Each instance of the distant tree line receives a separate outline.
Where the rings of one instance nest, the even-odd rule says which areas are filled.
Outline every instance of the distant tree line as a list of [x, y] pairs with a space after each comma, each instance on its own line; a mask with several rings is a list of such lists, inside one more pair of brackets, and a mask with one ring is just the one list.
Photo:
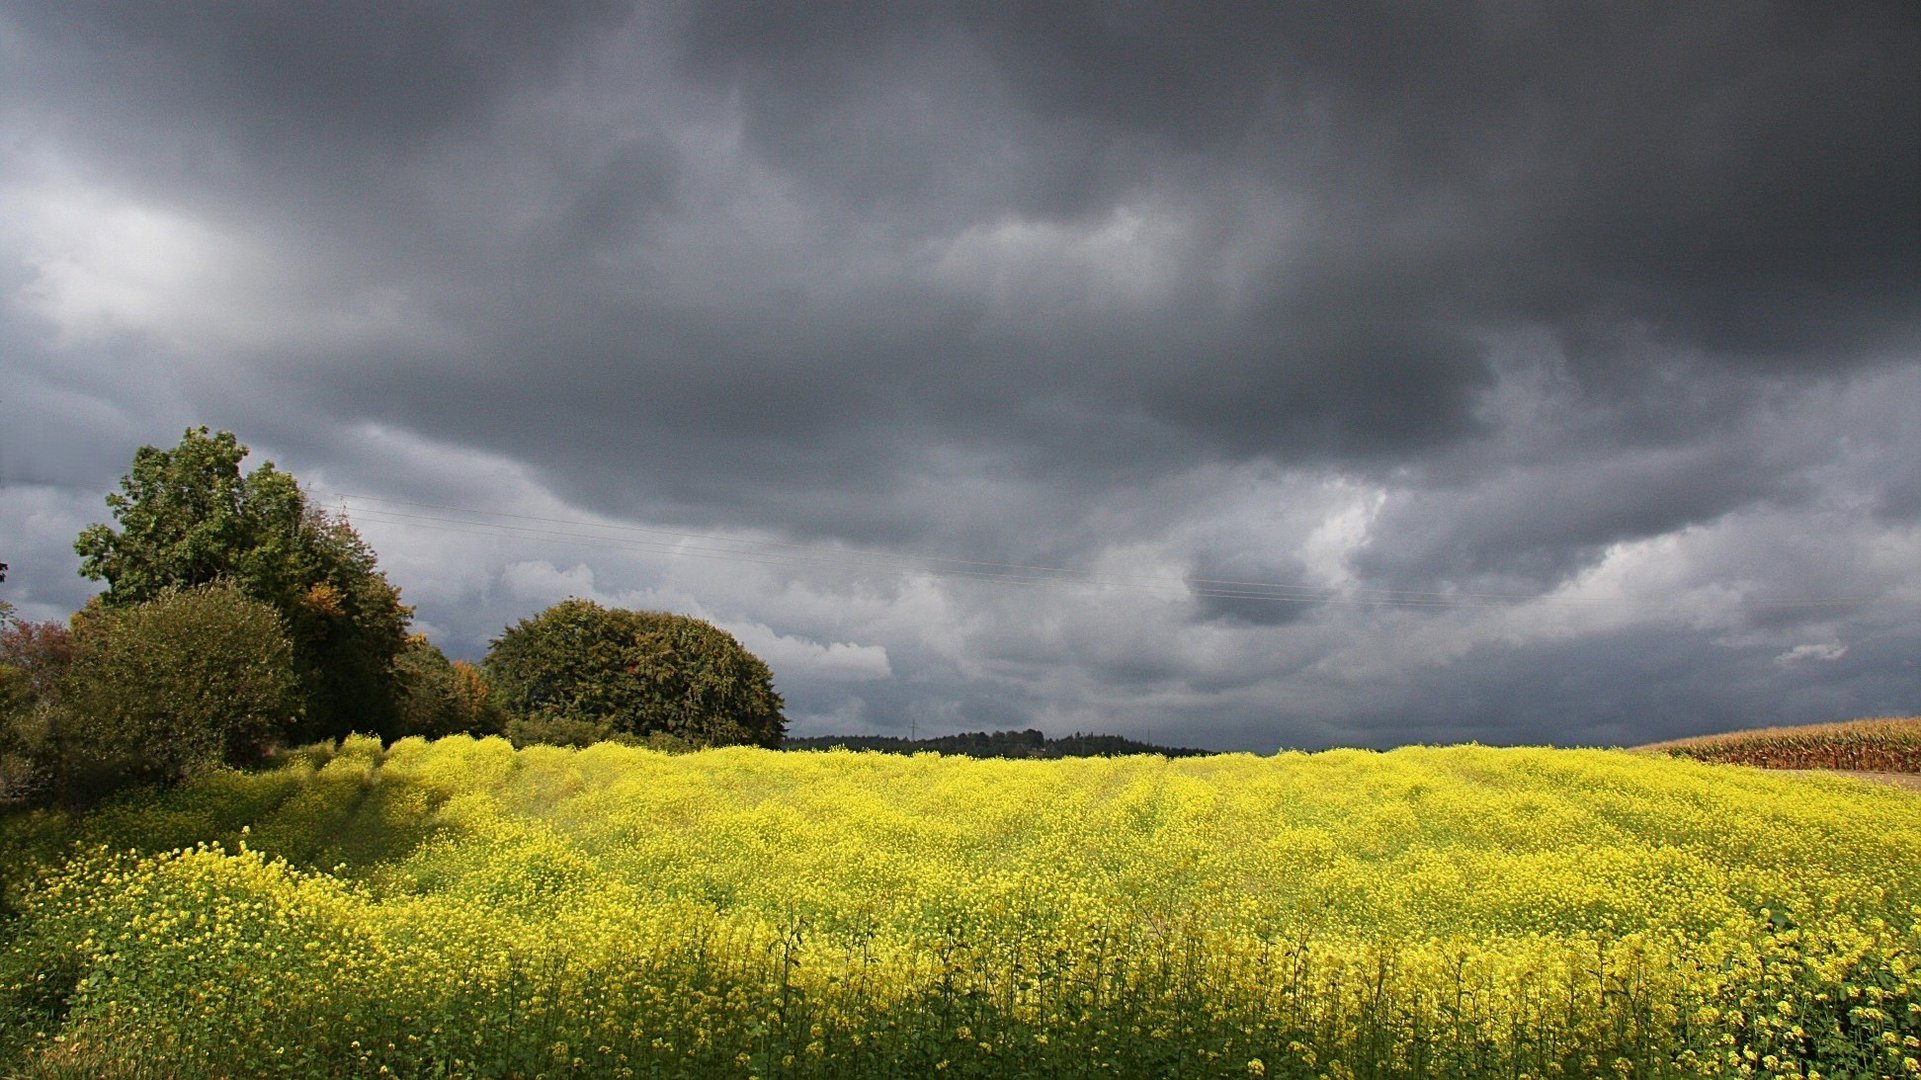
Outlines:
[[831, 736], [788, 738], [781, 745], [788, 750], [821, 750], [839, 748], [909, 754], [926, 751], [986, 758], [1048, 759], [1156, 754], [1171, 758], [1206, 755], [1207, 751], [1191, 748], [1167, 747], [1113, 735], [1075, 733], [1054, 739], [1035, 729], [988, 732], [972, 732], [915, 739], [887, 736]]
[[450, 659], [424, 636], [407, 630], [413, 615], [350, 524], [311, 504], [293, 477], [268, 462], [244, 474], [239, 466], [248, 452], [232, 433], [200, 427], [170, 450], [143, 446], [108, 504], [116, 525], [91, 524], [76, 539], [81, 574], [107, 587], [66, 622], [26, 623], [0, 601], [0, 802], [42, 801], [77, 807], [132, 785], [172, 783], [203, 769], [258, 763], [281, 748], [365, 731], [385, 738], [502, 733], [515, 741], [581, 744], [609, 739], [678, 749], [733, 743], [779, 746], [786, 727], [770, 670], [723, 631], [691, 616], [604, 608], [585, 600], [567, 600], [505, 630], [480, 666]]

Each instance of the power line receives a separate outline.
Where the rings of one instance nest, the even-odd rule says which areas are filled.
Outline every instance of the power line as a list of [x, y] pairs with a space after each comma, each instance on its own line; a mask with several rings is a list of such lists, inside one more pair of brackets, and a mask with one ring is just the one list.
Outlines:
[[[1167, 596], [1294, 603], [1421, 608], [1467, 608], [1511, 606], [1523, 603], [1649, 605], [1650, 601], [1621, 597], [1560, 597], [1543, 595], [1317, 587], [1279, 582], [1185, 576], [1177, 581], [1148, 581], [1101, 574], [1077, 568], [974, 560], [843, 547], [824, 551], [820, 545], [515, 513], [387, 497], [334, 493], [344, 515], [354, 502], [365, 504], [352, 512], [359, 521], [499, 538], [555, 540], [598, 547], [773, 566], [793, 565], [900, 576], [921, 574], [1012, 585], [1059, 588], [1094, 587]], [[1835, 597], [1747, 602], [1752, 607], [1788, 609], [1855, 606], [1877, 601], [1875, 597]], [[453, 518], [422, 509], [464, 515]], [[495, 519], [536, 523], [520, 526]]]
[[[1183, 578], [1180, 583], [1131, 580], [1066, 568], [912, 556], [856, 550], [841, 556], [822, 554], [807, 545], [575, 521], [579, 527], [640, 532], [670, 539], [610, 536], [373, 508], [355, 511], [356, 520], [483, 536], [563, 540], [593, 546], [767, 565], [799, 565], [906, 576], [919, 573], [997, 583], [1059, 588], [1089, 586], [1170, 596], [1415, 607], [1495, 606], [1499, 599], [1415, 594], [1401, 596], [1363, 590], [1353, 594], [1282, 583], [1209, 583], [1209, 579]], [[800, 549], [792, 553], [695, 546], [684, 542], [693, 539]], [[564, 521], [527, 515], [498, 514], [530, 520]], [[469, 514], [489, 512], [449, 507]], [[382, 499], [391, 503], [408, 503], [404, 500]]]
[[[1223, 595], [1244, 595], [1238, 590], [1252, 590], [1245, 595], [1279, 595], [1318, 603], [1333, 597], [1379, 600], [1436, 601], [1455, 605], [1466, 599], [1513, 603], [1534, 598], [1525, 594], [1451, 593], [1359, 588], [1342, 590], [1282, 583], [1183, 576], [1182, 583], [1230, 590]], [[758, 539], [629, 525], [621, 525], [485, 510], [411, 500], [336, 493], [337, 498], [449, 511], [463, 514], [670, 537], [675, 551], [686, 550], [679, 545], [687, 539], [796, 550], [817, 561], [820, 546], [788, 541]], [[907, 570], [941, 572], [937, 564], [963, 568], [969, 573], [996, 572], [1042, 575], [1069, 575], [1080, 582], [1123, 585], [1136, 583], [1105, 577], [1079, 568], [960, 559], [952, 557], [909, 554], [857, 548], [841, 548], [842, 558], [874, 559], [903, 564]], [[424, 521], [487, 525], [492, 522], [442, 518], [374, 508], [360, 513], [382, 513]], [[659, 542], [634, 541], [643, 544]]]

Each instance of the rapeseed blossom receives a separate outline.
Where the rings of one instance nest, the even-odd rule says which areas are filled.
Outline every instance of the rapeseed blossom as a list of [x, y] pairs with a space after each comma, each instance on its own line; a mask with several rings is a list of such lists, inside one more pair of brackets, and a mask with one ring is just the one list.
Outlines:
[[1032, 762], [730, 749], [680, 756], [608, 745], [577, 751], [457, 738], [313, 749], [272, 773], [217, 775], [156, 801], [97, 813], [20, 898], [0, 956], [0, 1067], [27, 1075], [421, 1076], [1181, 1076], [1188, 1077], [1913, 1076], [1921, 1062], [1921, 800], [1905, 792], [1600, 751], [1445, 749]]

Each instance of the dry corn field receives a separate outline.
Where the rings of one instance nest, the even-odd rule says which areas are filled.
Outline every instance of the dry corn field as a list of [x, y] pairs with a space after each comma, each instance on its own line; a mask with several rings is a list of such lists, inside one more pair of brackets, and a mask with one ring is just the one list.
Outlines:
[[1715, 1077], [1913, 1077], [1921, 1063], [1921, 795], [1832, 777], [1779, 775], [1616, 751], [1456, 748], [1029, 762], [734, 749], [679, 756], [607, 745], [576, 751], [458, 738], [309, 749], [272, 772], [215, 774], [169, 794], [71, 819], [35, 814], [0, 819], [12, 868], [0, 930], [0, 1075], [24, 1077]]
[[1653, 744], [1640, 749], [1704, 761], [1779, 769], [1821, 769], [1889, 773], [1921, 774], [1921, 717], [1890, 717], [1829, 724], [1750, 730]]

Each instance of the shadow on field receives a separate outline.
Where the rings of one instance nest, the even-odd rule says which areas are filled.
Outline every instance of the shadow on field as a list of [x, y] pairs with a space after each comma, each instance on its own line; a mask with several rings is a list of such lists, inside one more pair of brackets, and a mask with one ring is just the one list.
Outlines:
[[19, 812], [0, 820], [0, 846], [25, 862], [50, 865], [76, 845], [150, 854], [210, 843], [233, 850], [241, 844], [299, 867], [358, 877], [403, 859], [443, 828], [433, 814], [449, 795], [414, 772], [383, 769], [387, 755], [377, 738], [352, 736], [337, 747], [319, 743], [283, 753], [272, 766], [257, 772], [223, 771], [201, 776], [172, 791], [132, 791], [76, 820], [53, 811]]

